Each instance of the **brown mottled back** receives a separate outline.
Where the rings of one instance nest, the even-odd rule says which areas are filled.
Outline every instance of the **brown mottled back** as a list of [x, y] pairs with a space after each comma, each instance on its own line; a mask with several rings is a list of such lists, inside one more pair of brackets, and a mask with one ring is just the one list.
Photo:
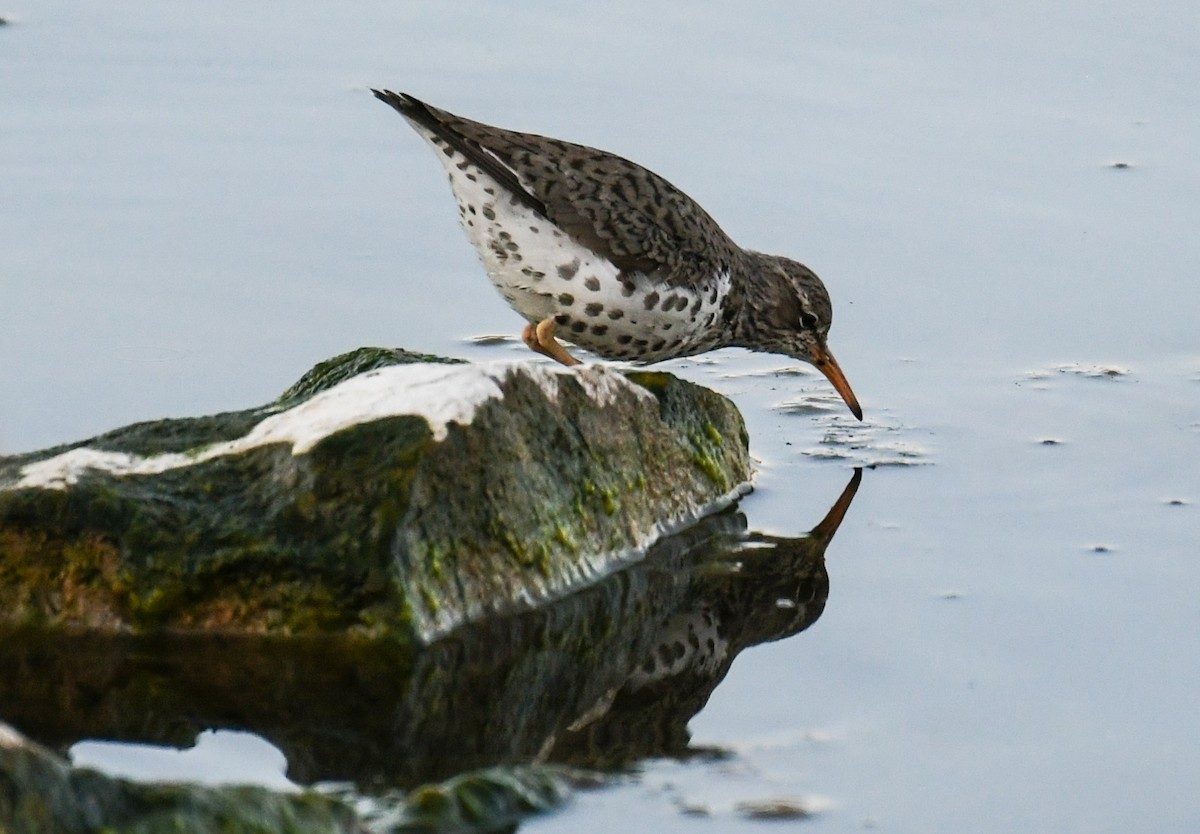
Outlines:
[[518, 182], [504, 183], [515, 192], [525, 192], [529, 204], [578, 242], [609, 259], [623, 271], [650, 274], [670, 285], [698, 289], [698, 278], [731, 271], [741, 251], [704, 209], [665, 179], [635, 163], [605, 151], [544, 136], [513, 131], [482, 124], [439, 109], [405, 95], [403, 102], [387, 101], [402, 112], [433, 131], [501, 181], [495, 162], [484, 157], [490, 155], [517, 174]]

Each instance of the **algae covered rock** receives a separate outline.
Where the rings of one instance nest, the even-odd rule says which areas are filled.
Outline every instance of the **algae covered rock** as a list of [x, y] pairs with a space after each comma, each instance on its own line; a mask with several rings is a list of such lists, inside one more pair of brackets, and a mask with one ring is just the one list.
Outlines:
[[336, 799], [314, 793], [284, 794], [257, 787], [208, 787], [179, 784], [141, 784], [113, 778], [92, 770], [74, 768], [48, 750], [0, 722], [0, 781], [8, 790], [0, 790], [0, 830], [17, 834], [89, 834], [100, 831], [116, 834], [148, 834], [165, 831], [193, 834], [216, 831], [306, 834], [360, 834], [364, 832], [351, 809]]
[[725, 397], [662, 373], [619, 373], [601, 366], [563, 368], [527, 362], [457, 363], [395, 351], [368, 348], [322, 363], [275, 403], [250, 411], [132, 425], [84, 442], [0, 460], [0, 618], [9, 623], [85, 626], [109, 631], [214, 630], [244, 633], [356, 633], [426, 640], [490, 613], [525, 609], [570, 592], [640, 555], [661, 534], [727, 505], [744, 489], [749, 475], [746, 432], [736, 408]]
[[566, 797], [566, 787], [556, 768], [537, 766], [496, 767], [462, 775], [444, 783], [425, 785], [411, 792], [393, 791], [368, 803], [356, 796], [308, 790], [285, 794], [256, 786], [210, 786], [182, 783], [140, 783], [73, 766], [0, 721], [0, 795], [0, 831], [16, 834], [154, 834], [167, 831], [183, 834], [235, 831], [250, 834], [386, 834], [402, 831], [447, 832], [466, 834], [512, 830], [517, 819], [558, 806]]

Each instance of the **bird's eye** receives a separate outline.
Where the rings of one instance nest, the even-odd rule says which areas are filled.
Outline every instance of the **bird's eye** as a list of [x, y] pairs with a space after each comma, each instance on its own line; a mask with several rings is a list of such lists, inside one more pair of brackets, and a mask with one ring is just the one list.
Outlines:
[[817, 317], [813, 314], [807, 311], [803, 311], [800, 315], [802, 325], [805, 329], [814, 330], [816, 329], [818, 322]]

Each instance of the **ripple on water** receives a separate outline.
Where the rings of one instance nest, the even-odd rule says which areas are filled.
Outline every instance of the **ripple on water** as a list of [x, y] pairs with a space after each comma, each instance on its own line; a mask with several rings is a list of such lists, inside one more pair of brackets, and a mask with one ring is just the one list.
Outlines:
[[817, 445], [801, 450], [802, 454], [813, 459], [852, 463], [857, 466], [873, 468], [895, 466], [900, 467], [929, 465], [933, 463], [928, 448], [910, 439], [911, 430], [898, 425], [888, 425], [871, 420], [860, 424], [838, 413], [827, 421], [824, 435]]
[[1095, 379], [1119, 380], [1132, 374], [1131, 368], [1110, 364], [1067, 363], [1026, 372], [1023, 378], [1029, 380], [1045, 380], [1064, 375]]
[[811, 817], [818, 811], [803, 801], [788, 799], [745, 800], [735, 804], [735, 811], [740, 815], [748, 819], [765, 820], [799, 820]]
[[783, 414], [795, 416], [806, 416], [836, 414], [840, 414], [846, 406], [839, 400], [835, 401], [809, 397], [788, 400], [772, 406], [772, 410]]
[[482, 334], [470, 337], [465, 340], [468, 344], [487, 346], [516, 343], [518, 341], [517, 336], [513, 334]]
[[754, 369], [727, 372], [720, 376], [724, 379], [734, 379], [758, 377], [792, 377], [809, 376], [813, 373], [808, 366], [800, 365], [790, 365], [781, 367]]

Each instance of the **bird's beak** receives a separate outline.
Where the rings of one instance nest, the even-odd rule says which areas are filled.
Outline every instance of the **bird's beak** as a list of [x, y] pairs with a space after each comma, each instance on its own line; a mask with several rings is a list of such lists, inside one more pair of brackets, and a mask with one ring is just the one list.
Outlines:
[[846, 403], [853, 415], [859, 420], [863, 420], [863, 412], [849, 384], [835, 359], [824, 344], [814, 344], [810, 352], [810, 361], [816, 368], [824, 374]]

